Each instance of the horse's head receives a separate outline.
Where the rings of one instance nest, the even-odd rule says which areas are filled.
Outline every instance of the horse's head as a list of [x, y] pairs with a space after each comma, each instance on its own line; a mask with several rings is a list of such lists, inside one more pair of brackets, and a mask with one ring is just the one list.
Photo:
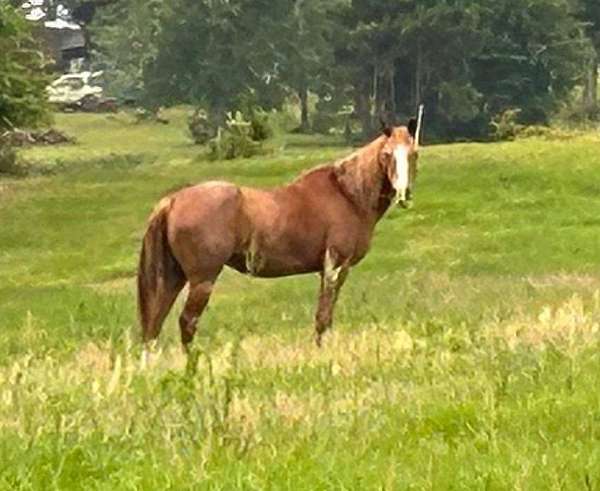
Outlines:
[[417, 167], [419, 144], [422, 122], [423, 106], [420, 106], [418, 118], [411, 118], [406, 126], [384, 126], [383, 132], [386, 139], [379, 156], [380, 163], [396, 195], [396, 203], [405, 208], [409, 208], [412, 197], [417, 173]]

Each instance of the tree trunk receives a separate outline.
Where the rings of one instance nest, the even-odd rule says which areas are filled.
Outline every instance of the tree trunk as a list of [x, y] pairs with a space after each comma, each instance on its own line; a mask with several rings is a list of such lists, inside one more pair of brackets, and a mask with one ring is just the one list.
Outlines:
[[373, 132], [371, 111], [369, 82], [358, 85], [354, 95], [355, 109], [356, 115], [360, 122], [362, 129], [362, 135], [365, 140], [371, 137]]
[[376, 86], [377, 87], [374, 105], [375, 117], [374, 123], [377, 124], [382, 117], [388, 124], [394, 124], [394, 119], [395, 113], [393, 97], [393, 87], [390, 91], [390, 84], [393, 84], [393, 72], [387, 65], [377, 71]]
[[301, 132], [308, 132], [310, 128], [309, 117], [308, 118], [309, 113], [308, 104], [308, 92], [307, 88], [304, 84], [298, 91], [299, 99], [300, 97], [301, 111], [301, 119], [300, 128]]
[[416, 107], [422, 102], [423, 71], [422, 48], [420, 37], [417, 42], [416, 66], [415, 75], [414, 98], [414, 102], [413, 106]]
[[395, 81], [395, 77], [394, 64], [395, 63], [391, 62], [391, 66], [389, 68], [389, 84], [390, 82], [389, 89], [390, 89], [389, 93], [390, 105], [389, 109], [395, 119], [396, 115], [396, 102]]
[[381, 106], [379, 86], [379, 68], [376, 64], [374, 71], [372, 89], [373, 112], [372, 117], [372, 121], [378, 120], [381, 115]]
[[586, 70], [584, 85], [584, 93], [583, 97], [584, 111], [587, 116], [594, 116], [598, 109], [598, 100], [597, 96], [598, 88], [598, 69], [599, 61], [598, 56], [596, 53], [590, 61]]

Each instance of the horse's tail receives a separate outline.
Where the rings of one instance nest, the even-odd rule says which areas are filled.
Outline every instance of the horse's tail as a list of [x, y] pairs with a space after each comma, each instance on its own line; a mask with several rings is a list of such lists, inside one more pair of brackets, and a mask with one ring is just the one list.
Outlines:
[[141, 324], [143, 341], [148, 341], [158, 337], [164, 320], [178, 294], [185, 284], [185, 276], [182, 269], [173, 254], [167, 236], [167, 221], [173, 198], [167, 197], [160, 202], [152, 213], [143, 241], [140, 257], [137, 278], [137, 294], [139, 319]]

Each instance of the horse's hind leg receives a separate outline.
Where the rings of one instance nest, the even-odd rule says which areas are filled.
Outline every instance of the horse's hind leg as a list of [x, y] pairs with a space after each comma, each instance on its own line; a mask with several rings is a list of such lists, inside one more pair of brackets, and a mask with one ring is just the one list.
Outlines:
[[143, 341], [147, 344], [154, 340], [159, 336], [163, 323], [178, 295], [185, 285], [186, 281], [185, 276], [180, 277], [165, 279], [157, 290], [155, 302], [146, 326], [142, 333]]
[[318, 306], [315, 319], [316, 323], [315, 328], [316, 332], [315, 339], [317, 346], [321, 346], [322, 338], [323, 333], [332, 326], [333, 316], [333, 312], [340, 290], [344, 283], [349, 271], [349, 267], [346, 261], [340, 261], [329, 248], [326, 253], [323, 272], [321, 274], [321, 285]]
[[150, 353], [154, 350], [156, 341], [160, 333], [163, 323], [178, 295], [185, 285], [186, 281], [185, 276], [181, 273], [164, 279], [154, 293], [153, 302], [148, 310], [146, 320], [143, 324], [143, 329], [142, 336], [144, 344], [141, 363], [143, 367], [147, 366], [150, 357]]
[[196, 331], [198, 321], [209, 301], [214, 284], [220, 271], [208, 277], [193, 279], [190, 283], [188, 296], [183, 310], [179, 318], [179, 323], [181, 334], [181, 339], [185, 352], [189, 351], [189, 346], [192, 341]]

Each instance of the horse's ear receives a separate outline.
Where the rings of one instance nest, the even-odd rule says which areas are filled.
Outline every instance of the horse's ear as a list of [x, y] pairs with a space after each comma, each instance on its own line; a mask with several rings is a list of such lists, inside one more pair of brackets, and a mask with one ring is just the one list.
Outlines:
[[408, 130], [410, 135], [414, 138], [415, 138], [417, 133], [418, 123], [417, 119], [413, 117], [409, 121], [407, 125]]
[[393, 130], [392, 124], [391, 126], [383, 117], [380, 113], [379, 119], [381, 127], [381, 131], [385, 136], [389, 138], [392, 134]]

